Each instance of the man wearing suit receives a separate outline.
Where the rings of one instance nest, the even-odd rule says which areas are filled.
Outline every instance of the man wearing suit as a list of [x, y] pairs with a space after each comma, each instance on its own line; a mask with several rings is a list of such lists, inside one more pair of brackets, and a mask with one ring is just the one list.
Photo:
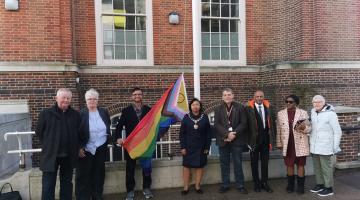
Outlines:
[[[124, 125], [126, 132], [126, 137], [128, 137], [137, 125], [146, 114], [150, 111], [150, 107], [142, 103], [143, 94], [141, 88], [133, 88], [132, 95], [133, 103], [127, 107], [122, 110], [122, 114], [116, 127], [115, 136], [116, 141], [119, 145], [123, 145], [122, 132]], [[126, 181], [127, 195], [126, 200], [134, 200], [134, 196], [135, 178], [134, 180], [135, 173], [136, 159], [132, 159], [129, 155], [125, 149], [126, 169]], [[143, 182], [143, 193], [146, 199], [152, 198], [153, 195], [150, 189], [151, 183], [152, 182], [151, 175], [151, 159], [139, 159], [142, 168]]]
[[247, 125], [247, 117], [245, 112], [241, 104], [234, 102], [234, 96], [233, 91], [229, 88], [225, 88], [222, 93], [222, 104], [218, 106], [215, 110], [215, 119], [214, 123], [216, 139], [216, 142], [219, 148], [220, 160], [221, 175], [222, 179], [222, 185], [219, 190], [220, 193], [224, 193], [228, 191], [230, 186], [230, 154], [233, 160], [234, 166], [234, 172], [235, 176], [236, 186], [239, 192], [243, 194], [247, 194], [248, 193], [244, 186], [244, 177], [242, 167], [242, 150], [246, 142], [246, 137], [245, 133]]
[[[272, 136], [271, 136], [274, 131], [272, 131], [273, 126], [272, 125], [271, 109], [269, 101], [264, 100], [264, 92], [258, 89], [254, 94], [254, 98], [247, 103], [245, 107], [247, 115], [248, 123], [248, 133], [249, 137], [248, 143], [251, 148], [251, 165], [252, 173], [254, 184], [254, 190], [259, 193], [263, 189], [271, 194], [273, 191], [267, 183], [268, 177], [268, 170], [269, 150], [271, 147]], [[259, 156], [260, 154], [261, 166], [261, 180], [259, 179], [258, 164]]]

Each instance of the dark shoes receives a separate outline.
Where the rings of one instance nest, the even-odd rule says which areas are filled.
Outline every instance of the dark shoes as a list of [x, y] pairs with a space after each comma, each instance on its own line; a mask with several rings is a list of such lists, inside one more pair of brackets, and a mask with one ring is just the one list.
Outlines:
[[304, 194], [305, 192], [304, 190], [305, 176], [303, 177], [299, 177], [298, 175], [297, 180], [297, 193], [300, 194]]
[[312, 190], [311, 188], [310, 192], [317, 193], [325, 189], [324, 185], [320, 184], [316, 185]]
[[203, 194], [204, 193], [203, 190], [199, 188], [200, 189], [196, 189], [196, 193], [199, 194]]
[[273, 191], [266, 182], [262, 182], [264, 183], [261, 183], [261, 189], [262, 189], [269, 193], [273, 193]]
[[261, 184], [257, 183], [254, 183], [254, 191], [257, 192], [261, 192]]
[[241, 194], [248, 194], [248, 190], [247, 192], [246, 188], [242, 187], [237, 189]]
[[318, 194], [318, 195], [323, 197], [333, 195], [334, 194], [332, 188], [332, 187], [328, 188], [325, 188], [316, 194]]
[[290, 193], [294, 192], [295, 178], [295, 176], [293, 175], [291, 176], [287, 176], [288, 184], [286, 188], [286, 190], [289, 194]]
[[189, 192], [189, 190], [182, 190], [181, 192], [181, 196], [182, 194], [183, 196], [188, 194]]
[[224, 193], [230, 190], [230, 188], [228, 187], [221, 186], [218, 191], [220, 193]]

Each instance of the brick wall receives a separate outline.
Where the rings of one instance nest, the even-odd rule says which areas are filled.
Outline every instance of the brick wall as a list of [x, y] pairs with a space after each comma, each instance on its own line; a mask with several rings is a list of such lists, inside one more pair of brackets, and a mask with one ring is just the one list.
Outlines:
[[[341, 139], [341, 143], [340, 147], [342, 150], [341, 154], [337, 155], [337, 161], [340, 162], [347, 162], [356, 161], [360, 160], [358, 154], [360, 150], [360, 130], [354, 130], [350, 131], [343, 131], [343, 134]], [[360, 113], [341, 113], [343, 114], [338, 114], [339, 121], [342, 127], [358, 127], [359, 125], [359, 121], [357, 121], [358, 116], [359, 118]]]

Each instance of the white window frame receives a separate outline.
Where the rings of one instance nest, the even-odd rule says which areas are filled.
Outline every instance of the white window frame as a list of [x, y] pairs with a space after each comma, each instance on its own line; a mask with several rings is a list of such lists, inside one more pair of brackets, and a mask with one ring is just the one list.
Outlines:
[[[239, 35], [239, 42], [238, 40], [239, 48], [239, 59], [237, 60], [203, 60], [202, 57], [202, 45], [200, 41], [200, 65], [203, 66], [246, 66], [246, 0], [239, 0], [239, 30], [238, 29]], [[199, 4], [200, 4], [198, 13], [199, 12], [200, 13], [199, 18], [199, 25], [201, 26], [202, 11], [201, 0], [199, 0]], [[199, 38], [201, 38], [202, 40], [201, 33], [201, 27], [199, 33]]]
[[95, 10], [96, 35], [96, 61], [98, 66], [154, 66], [153, 49], [153, 33], [152, 4], [152, 0], [145, 0], [146, 6], [146, 37], [147, 59], [145, 60], [117, 59], [112, 59], [110, 60], [104, 59], [103, 41], [103, 37], [102, 16], [102, 0], [94, 0]]

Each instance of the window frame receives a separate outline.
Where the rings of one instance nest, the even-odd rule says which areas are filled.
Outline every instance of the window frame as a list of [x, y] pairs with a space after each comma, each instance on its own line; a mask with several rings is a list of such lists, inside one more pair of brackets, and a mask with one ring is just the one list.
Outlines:
[[[239, 0], [239, 29], [238, 31], [239, 35], [238, 39], [239, 51], [239, 59], [237, 60], [204, 60], [202, 57], [202, 41], [199, 42], [200, 46], [200, 65], [203, 66], [246, 66], [246, 18], [245, 20], [246, 14], [246, 1], [244, 0]], [[202, 4], [201, 0], [199, 2], [199, 10], [198, 12], [200, 13], [199, 18], [199, 24], [201, 27], [202, 13]], [[202, 35], [201, 28], [200, 26], [199, 36], [200, 40], [202, 40]], [[221, 17], [218, 18], [221, 19]], [[226, 18], [228, 17], [223, 17]]]
[[154, 66], [153, 45], [153, 23], [152, 4], [152, 0], [145, 0], [146, 8], [146, 48], [147, 58], [139, 60], [133, 59], [104, 59], [104, 47], [103, 38], [102, 15], [103, 17], [102, 8], [102, 0], [94, 0], [95, 8], [95, 14], [96, 36], [96, 62], [98, 66]]

